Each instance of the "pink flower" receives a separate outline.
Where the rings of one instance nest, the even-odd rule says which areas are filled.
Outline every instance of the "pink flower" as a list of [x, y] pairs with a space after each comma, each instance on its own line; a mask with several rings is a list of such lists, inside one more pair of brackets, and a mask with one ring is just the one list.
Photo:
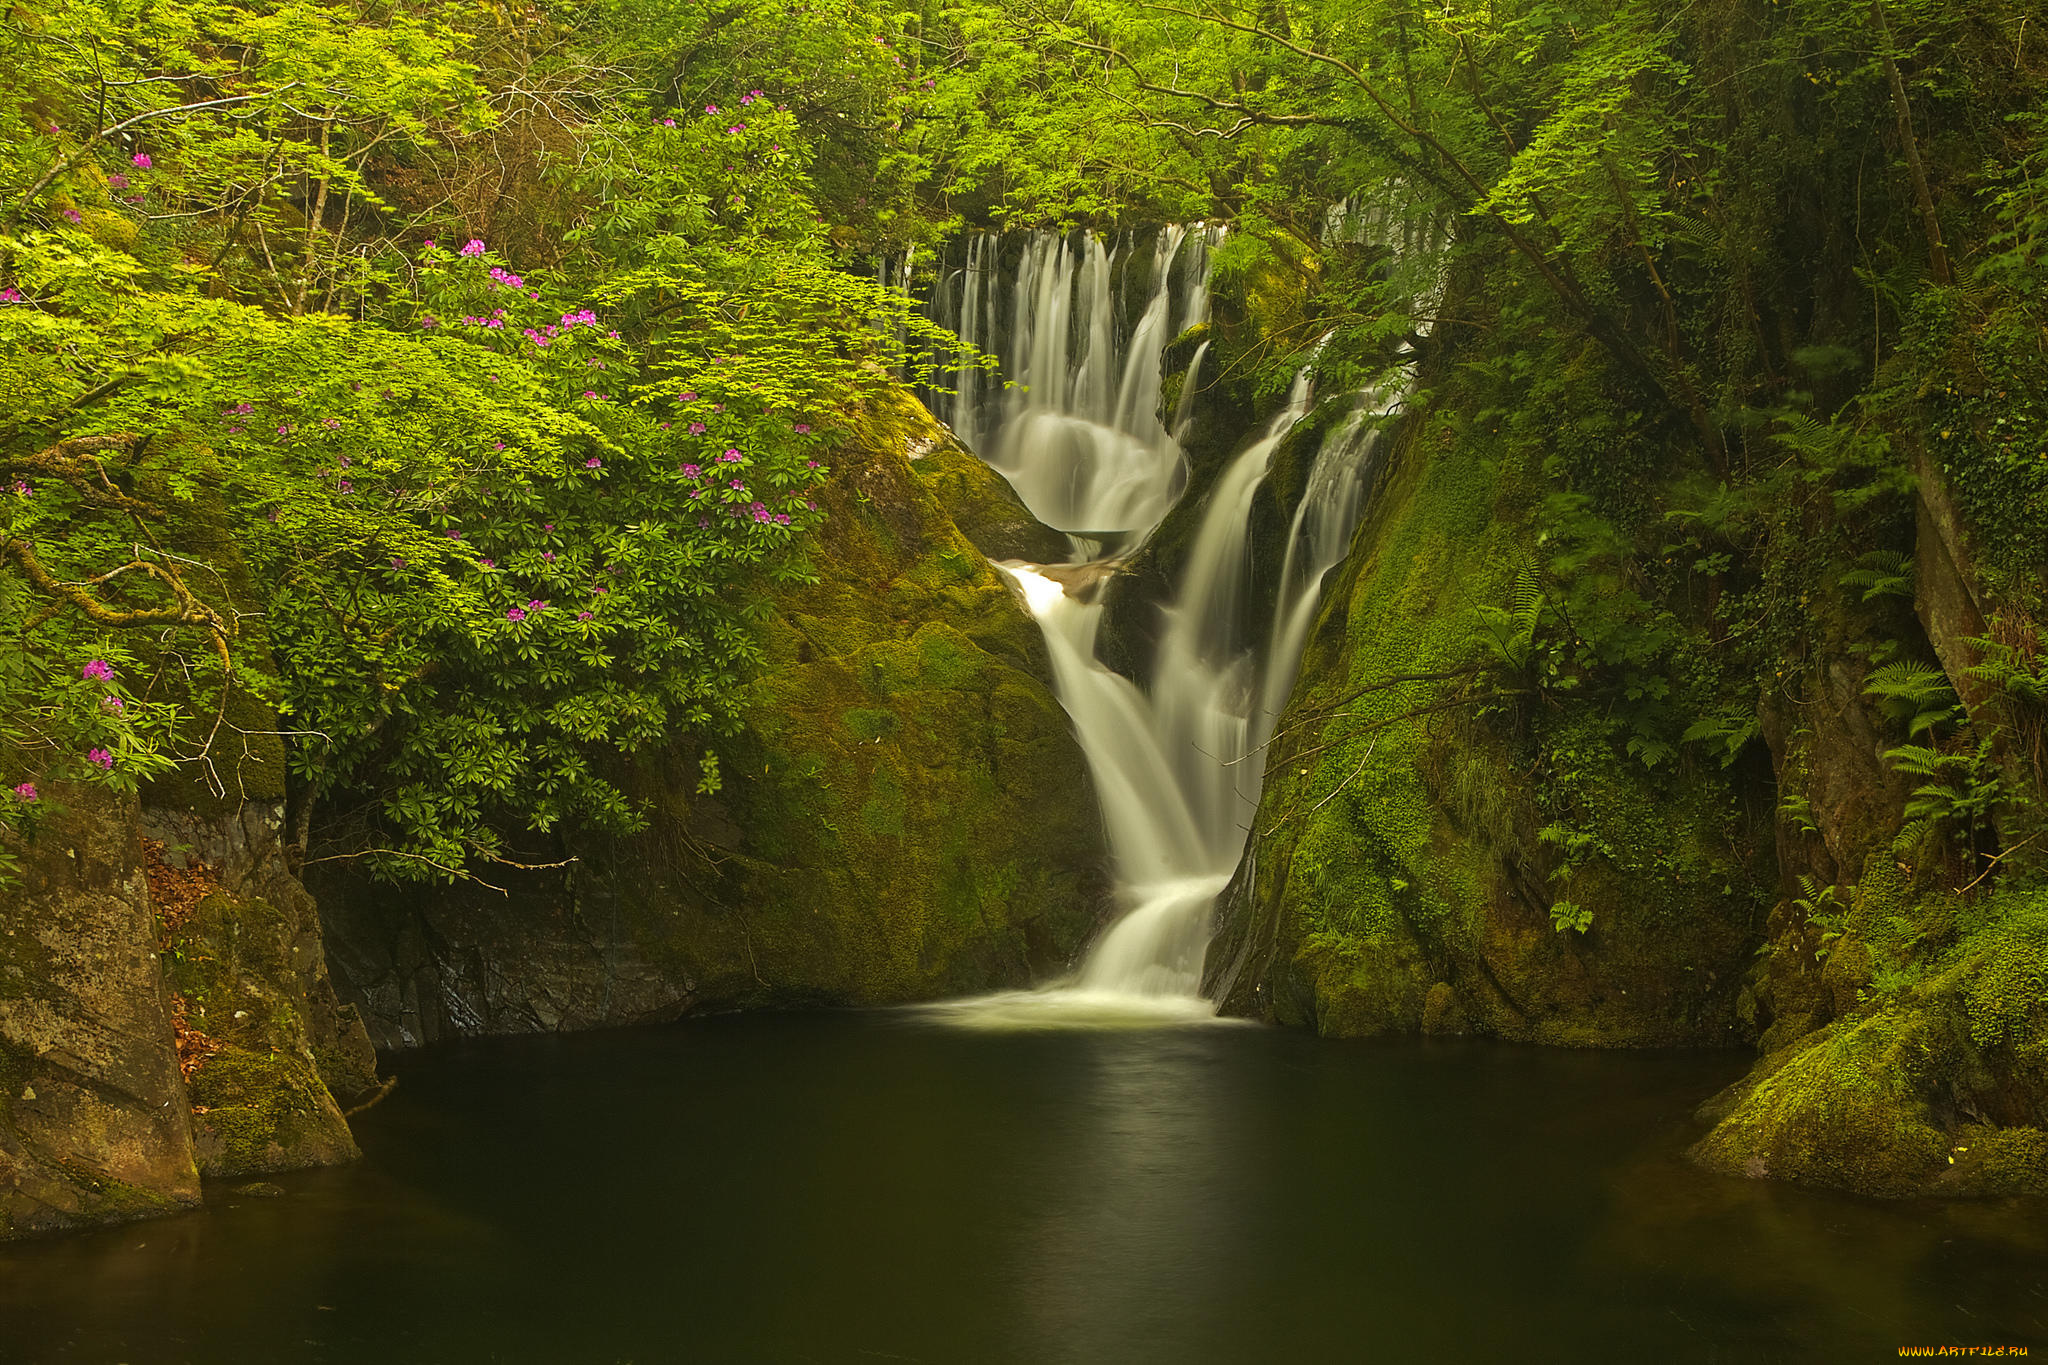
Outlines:
[[125, 710], [125, 703], [122, 698], [112, 695], [101, 698], [100, 707], [103, 712], [110, 715], [121, 715]]
[[63, 212], [63, 217], [70, 222], [74, 224], [78, 224], [82, 222], [82, 214], [77, 209], [65, 209]]
[[491, 570], [495, 568], [495, 561], [489, 558], [482, 558], [478, 562], [480, 568], [487, 570]]
[[680, 471], [684, 477], [691, 479], [697, 479], [702, 472], [698, 465], [686, 463], [680, 467]]
[[662, 126], [672, 128], [676, 126], [674, 119], [670, 118], [671, 119], [664, 119]]
[[791, 524], [791, 519], [790, 515], [786, 513], [776, 515], [775, 519], [778, 524], [785, 525]]
[[594, 456], [585, 461], [585, 468], [593, 469], [601, 467], [602, 463], [600, 458]]
[[577, 612], [577, 619], [580, 621], [587, 621], [592, 619], [593, 615], [590, 611], [585, 610]]
[[459, 254], [464, 257], [479, 257], [486, 253], [485, 244], [479, 239], [469, 239], [461, 249]]
[[714, 115], [719, 112], [717, 106], [708, 103], [705, 107], [705, 113]]
[[543, 523], [543, 531], [552, 532], [555, 528], [555, 524], [551, 523]]
[[557, 557], [555, 552], [550, 550], [542, 552], [542, 559], [546, 562], [552, 563]]
[[689, 434], [694, 435], [700, 435], [705, 433], [707, 429], [706, 425], [701, 422], [694, 421], [689, 424], [687, 429]]
[[35, 802], [38, 798], [37, 791], [33, 783], [24, 781], [12, 789], [13, 795], [19, 800], [25, 803]]
[[424, 248], [428, 250], [433, 250], [436, 246], [434, 239], [426, 239], [424, 242]]
[[584, 400], [594, 400], [598, 398], [598, 394], [594, 391], [586, 390], [581, 395]]
[[515, 622], [524, 620], [526, 617], [526, 612], [522, 608], [516, 607], [512, 607], [507, 610], [506, 617], [509, 621]]
[[87, 753], [87, 761], [99, 767], [103, 770], [110, 771], [114, 765], [114, 759], [110, 752], [103, 748], [94, 748]]
[[353, 489], [351, 480], [343, 479], [338, 482], [338, 492], [344, 495], [352, 494]]
[[131, 159], [133, 166], [140, 169], [147, 170], [152, 168], [153, 162], [148, 153], [138, 152]]
[[694, 401], [698, 398], [698, 394], [693, 391], [685, 391], [680, 394], [681, 400], [687, 402]]
[[527, 611], [531, 613], [538, 614], [546, 609], [547, 602], [537, 599], [527, 602]]
[[119, 172], [109, 174], [106, 178], [107, 185], [113, 189], [123, 189], [127, 187], [128, 183], [127, 177]]
[[446, 533], [446, 537], [450, 539], [459, 541], [463, 538], [462, 531], [450, 529]]
[[742, 480], [735, 479], [730, 481], [729, 485], [732, 489], [744, 491], [745, 485]]
[[819, 467], [819, 463], [816, 459], [806, 461], [806, 467], [815, 469]]
[[8, 288], [0, 289], [0, 303], [16, 303], [21, 301], [22, 297], [18, 290], [10, 287]]
[[402, 557], [394, 556], [391, 560], [391, 565], [394, 570], [403, 569], [405, 561]]
[[811, 428], [809, 424], [805, 423], [798, 423], [794, 425], [793, 429], [796, 434], [809, 434]]
[[101, 659], [95, 659], [88, 662], [81, 670], [81, 677], [88, 680], [103, 681], [111, 681], [113, 674], [110, 665]]

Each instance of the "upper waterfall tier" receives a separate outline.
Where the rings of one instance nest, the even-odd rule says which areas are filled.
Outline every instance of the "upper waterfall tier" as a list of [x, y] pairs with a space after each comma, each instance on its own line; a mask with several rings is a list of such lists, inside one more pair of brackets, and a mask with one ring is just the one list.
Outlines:
[[[1221, 230], [1177, 225], [1108, 240], [1088, 231], [1064, 236], [1040, 232], [1022, 240], [985, 235], [969, 239], [964, 262], [943, 271], [932, 300], [933, 317], [1000, 361], [999, 373], [964, 368], [930, 396], [934, 407], [962, 439], [1008, 477], [1033, 513], [1046, 524], [1075, 534], [1148, 531], [1169, 511], [1185, 480], [1181, 450], [1160, 419], [1161, 357], [1167, 342], [1207, 317], [1209, 255]], [[1019, 252], [1013, 264], [1005, 259], [1007, 246]]]

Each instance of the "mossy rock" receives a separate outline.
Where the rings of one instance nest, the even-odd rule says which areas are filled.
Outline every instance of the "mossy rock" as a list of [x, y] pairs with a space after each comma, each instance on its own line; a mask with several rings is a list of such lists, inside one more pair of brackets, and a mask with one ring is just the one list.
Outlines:
[[[1900, 971], [1902, 945], [1916, 942], [1927, 921], [1957, 914], [1949, 893], [1916, 891], [1891, 864], [1871, 859], [1844, 934], [1827, 958], [1827, 973], [1853, 972], [1858, 991], [1847, 1017], [1761, 1060], [1753, 1072], [1701, 1111], [1716, 1127], [1693, 1151], [1697, 1160], [1724, 1173], [1777, 1178], [1883, 1196], [1942, 1194], [1989, 1196], [2048, 1193], [2048, 901], [2038, 890], [2000, 893], [1975, 907], [1975, 921], [1930, 969]], [[1907, 984], [1887, 992], [1873, 984], [1873, 962]]]
[[1951, 1145], [1919, 1092], [1912, 1075], [1922, 1034], [1913, 1022], [1894, 1014], [1833, 1025], [1802, 1042], [1753, 1081], [1717, 1126], [1691, 1153], [1701, 1165], [1726, 1174], [1775, 1179], [1886, 1196], [1919, 1193], [1943, 1167]]
[[914, 446], [909, 453], [911, 470], [965, 537], [991, 561], [1016, 560], [1039, 564], [1064, 563], [1071, 555], [1073, 546], [1066, 535], [1036, 520], [1004, 476], [950, 436], [942, 435], [921, 448]]
[[100, 785], [42, 780], [42, 805], [32, 833], [7, 836], [7, 850], [20, 858], [21, 882], [0, 895], [0, 1240], [175, 1211], [198, 1203], [200, 1192], [138, 839], [135, 800]]
[[199, 1062], [190, 1079], [195, 1147], [201, 1173], [212, 1178], [259, 1174], [349, 1161], [359, 1155], [339, 1106], [326, 1085], [313, 1047], [294, 949], [303, 951], [294, 918], [265, 900], [216, 891], [202, 899], [172, 932], [165, 954], [169, 982], [186, 1009], [184, 1023], [219, 1049]]
[[280, 1049], [263, 1053], [231, 1045], [206, 1060], [191, 1078], [195, 1143], [201, 1174], [208, 1177], [236, 1177], [343, 1163], [360, 1155], [343, 1119], [309, 1055], [293, 1055]]
[[[1447, 987], [1431, 1017], [1499, 1037], [1572, 1046], [1700, 1045], [1741, 1041], [1735, 1006], [1775, 882], [1769, 815], [1742, 801], [1733, 779], [1714, 770], [1652, 771], [1626, 752], [1599, 710], [1567, 707], [1537, 717], [1553, 771], [1566, 772], [1589, 839], [1601, 851], [1559, 884], [1537, 833], [1544, 823], [1527, 756], [1478, 719], [1458, 688], [1479, 689], [1473, 608], [1504, 602], [1511, 580], [1534, 555], [1537, 473], [1488, 435], [1439, 416], [1397, 428], [1349, 557], [1328, 588], [1275, 742], [1242, 892], [1227, 903], [1205, 977], [1228, 1011], [1348, 1033], [1420, 1033], [1433, 987]], [[1549, 911], [1565, 894], [1593, 913], [1589, 931], [1559, 930]]]

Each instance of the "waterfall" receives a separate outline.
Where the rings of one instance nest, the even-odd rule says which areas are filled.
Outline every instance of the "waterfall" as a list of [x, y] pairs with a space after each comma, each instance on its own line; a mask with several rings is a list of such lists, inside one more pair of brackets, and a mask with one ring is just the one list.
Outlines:
[[[942, 274], [931, 312], [973, 346], [997, 350], [1008, 389], [980, 370], [962, 370], [927, 399], [958, 435], [1008, 478], [1034, 514], [1074, 539], [1075, 562], [1064, 566], [1005, 564], [1048, 640], [1056, 693], [1072, 719], [1103, 809], [1122, 913], [1091, 948], [1074, 977], [1053, 987], [933, 1007], [966, 1023], [1013, 1025], [1213, 1016], [1198, 989], [1215, 900], [1236, 867], [1257, 808], [1262, 768], [1257, 750], [1286, 696], [1326, 571], [1343, 556], [1360, 507], [1380, 400], [1366, 395], [1321, 444], [1291, 530], [1271, 629], [1252, 629], [1250, 516], [1277, 449], [1313, 405], [1313, 373], [1303, 369], [1280, 408], [1210, 487], [1164, 620], [1150, 694], [1097, 660], [1094, 647], [1102, 616], [1100, 537], [1135, 544], [1156, 529], [1182, 493], [1188, 471], [1177, 437], [1186, 428], [1208, 342], [1197, 347], [1169, 426], [1161, 418], [1162, 353], [1171, 340], [1208, 315], [1208, 257], [1221, 234], [1201, 225], [1121, 240], [1037, 233], [1024, 242], [1007, 292], [1000, 276], [1001, 238], [970, 239], [961, 268]], [[1150, 284], [1141, 306], [1120, 284], [1142, 262]]]
[[1307, 636], [1319, 604], [1324, 575], [1345, 557], [1369, 484], [1384, 419], [1397, 408], [1411, 386], [1412, 374], [1402, 373], [1399, 382], [1371, 388], [1356, 396], [1353, 407], [1322, 441], [1289, 531], [1271, 636], [1265, 654], [1253, 731], [1253, 748], [1265, 744], [1292, 689]]

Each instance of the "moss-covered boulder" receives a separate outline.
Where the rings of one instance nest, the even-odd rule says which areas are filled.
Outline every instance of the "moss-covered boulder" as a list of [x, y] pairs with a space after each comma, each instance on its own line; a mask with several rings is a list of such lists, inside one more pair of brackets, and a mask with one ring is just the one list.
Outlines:
[[[167, 923], [166, 966], [190, 1057], [190, 1082], [195, 1148], [203, 1175], [242, 1176], [348, 1161], [359, 1154], [315, 1053], [306, 992], [296, 961], [319, 942], [306, 943], [296, 917], [268, 902], [214, 888]], [[340, 1069], [346, 1060], [330, 1055], [328, 1071]], [[354, 1090], [373, 1076], [356, 1072]]]
[[583, 1028], [743, 1007], [892, 1003], [1025, 984], [1065, 971], [1108, 911], [1106, 839], [1083, 757], [1051, 689], [1043, 639], [1012, 587], [942, 511], [910, 455], [935, 451], [943, 433], [908, 397], [859, 418], [857, 436], [832, 456], [813, 582], [764, 590], [765, 669], [745, 689], [743, 733], [716, 743], [720, 790], [700, 794], [706, 740], [692, 735], [634, 759], [622, 779], [654, 815], [644, 835], [564, 846], [571, 867], [504, 878], [509, 897], [475, 885], [421, 892], [326, 880], [317, 887], [343, 992], [361, 1004], [377, 1042], [393, 1047], [456, 1034]]
[[1891, 1196], [1946, 1194], [1981, 1196], [2048, 1193], [2048, 895], [2038, 890], [2000, 894], [1975, 907], [1950, 907], [1969, 916], [1954, 945], [1927, 968], [1914, 967], [1903, 940], [1926, 933], [1929, 904], [1943, 898], [1911, 885], [1889, 861], [1873, 857], [1864, 869], [1822, 972], [1841, 1000], [1843, 1017], [1766, 1055], [1752, 1073], [1702, 1109], [1715, 1128], [1692, 1151], [1696, 1160], [1716, 1171]]
[[137, 828], [135, 802], [93, 786], [43, 783], [44, 814], [29, 837], [10, 848], [21, 863], [21, 882], [0, 892], [0, 1239], [176, 1211], [200, 1202], [199, 1179]]
[[940, 428], [913, 441], [906, 452], [913, 473], [963, 535], [991, 561], [1020, 560], [1044, 565], [1068, 560], [1073, 549], [1067, 535], [1036, 520], [1004, 476]]

